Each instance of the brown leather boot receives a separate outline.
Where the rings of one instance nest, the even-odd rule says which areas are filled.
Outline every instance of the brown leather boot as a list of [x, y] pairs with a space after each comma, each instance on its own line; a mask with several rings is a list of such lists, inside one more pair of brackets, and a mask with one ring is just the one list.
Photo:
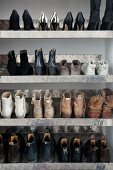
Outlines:
[[74, 101], [74, 117], [75, 117], [79, 118], [84, 117], [85, 113], [86, 105], [84, 97], [84, 93], [80, 92], [76, 93]]
[[65, 92], [62, 96], [61, 103], [60, 104], [61, 116], [65, 118], [67, 118], [71, 117], [72, 113], [72, 109], [71, 100], [71, 94], [67, 92], [66, 94]]
[[53, 103], [52, 96], [51, 92], [46, 91], [45, 95], [44, 96], [44, 117], [47, 118], [53, 118], [54, 116], [54, 112]]
[[41, 93], [40, 92], [36, 92], [33, 96], [32, 98], [32, 102], [30, 103], [32, 103], [34, 107], [33, 110], [33, 114], [34, 118], [42, 118], [43, 117], [42, 104], [41, 97]]
[[105, 99], [104, 96], [100, 95], [96, 95], [98, 96], [93, 96], [91, 97], [89, 102], [88, 105], [88, 117], [91, 118], [100, 118], [103, 104]]

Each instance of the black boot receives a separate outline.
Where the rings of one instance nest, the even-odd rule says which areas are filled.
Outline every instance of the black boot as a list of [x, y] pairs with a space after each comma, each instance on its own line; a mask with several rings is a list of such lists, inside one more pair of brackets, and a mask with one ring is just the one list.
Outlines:
[[50, 21], [50, 29], [53, 30], [59, 30], [59, 19], [56, 12], [54, 12]]
[[84, 26], [85, 20], [83, 15], [82, 12], [79, 12], [76, 18], [74, 26], [74, 30], [84, 30]]
[[46, 67], [44, 63], [43, 54], [41, 47], [40, 49], [36, 50], [35, 53], [35, 69], [36, 75], [45, 75], [46, 73]]
[[48, 20], [44, 13], [42, 11], [40, 18], [40, 30], [44, 30], [42, 31], [47, 30], [48, 30]]
[[19, 75], [20, 74], [20, 70], [16, 63], [15, 52], [14, 51], [10, 51], [7, 55], [8, 56], [8, 60], [7, 69], [9, 73], [9, 74], [13, 76], [14, 75]]
[[63, 30], [72, 30], [73, 22], [73, 17], [71, 12], [68, 12], [64, 20], [63, 26]]
[[16, 10], [13, 10], [11, 16], [10, 15], [9, 25], [9, 29], [12, 30], [19, 30], [20, 29], [19, 22], [19, 16]]
[[22, 15], [24, 24], [24, 30], [34, 30], [35, 28], [34, 27], [32, 18], [29, 13], [28, 10], [24, 10], [23, 17]]
[[27, 50], [21, 50], [20, 53], [20, 61], [21, 59], [20, 66], [20, 71], [21, 75], [33, 75], [33, 69], [31, 65], [28, 61]]
[[88, 26], [87, 30], [98, 30], [99, 29], [100, 19], [100, 10], [101, 0], [90, 0], [90, 9], [91, 7], [90, 12], [90, 17]]
[[103, 19], [102, 20], [101, 30], [113, 30], [113, 0], [106, 0], [106, 7]]
[[53, 49], [49, 52], [49, 56], [48, 67], [48, 75], [58, 75], [58, 67], [55, 60], [56, 52], [56, 51], [57, 50]]

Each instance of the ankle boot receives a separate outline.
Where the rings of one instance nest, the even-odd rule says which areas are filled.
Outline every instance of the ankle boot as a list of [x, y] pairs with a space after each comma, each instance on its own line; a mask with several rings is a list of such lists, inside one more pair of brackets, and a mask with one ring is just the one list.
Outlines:
[[20, 71], [21, 75], [33, 75], [33, 69], [31, 65], [28, 61], [27, 50], [21, 50], [20, 53], [20, 61], [21, 59], [20, 66]]
[[47, 91], [44, 96], [44, 117], [47, 118], [53, 118], [54, 116], [54, 109], [53, 105], [52, 94], [51, 93]]
[[5, 149], [4, 142], [3, 135], [0, 134], [0, 163], [5, 163], [5, 153], [6, 147]]
[[60, 75], [70, 75], [70, 70], [68, 65], [67, 60], [62, 60], [60, 63]]
[[111, 0], [106, 0], [106, 7], [103, 19], [102, 20], [101, 30], [113, 30], [113, 1]]
[[19, 67], [18, 67], [16, 63], [15, 52], [13, 51], [11, 51], [7, 54], [8, 58], [7, 69], [9, 73], [9, 74], [13, 76], [14, 75], [19, 75], [20, 73]]
[[46, 67], [44, 63], [43, 54], [41, 47], [40, 49], [36, 50], [35, 53], [35, 69], [36, 75], [45, 75], [46, 73]]
[[8, 142], [8, 162], [11, 163], [19, 163], [20, 161], [20, 145], [19, 138], [16, 134], [12, 134], [9, 139]]
[[26, 102], [24, 95], [22, 92], [17, 92], [15, 95], [15, 113], [17, 118], [24, 118], [29, 111], [29, 107], [27, 103]]
[[59, 30], [59, 20], [58, 16], [56, 12], [55, 11], [52, 15], [50, 22], [50, 29], [56, 31], [54, 30]]
[[16, 10], [13, 10], [11, 16], [10, 15], [9, 28], [11, 30], [19, 30], [20, 29], [19, 22], [19, 16]]
[[81, 63], [77, 60], [73, 60], [71, 66], [71, 75], [80, 75], [81, 73]]
[[12, 113], [13, 113], [14, 106], [11, 93], [10, 92], [6, 92], [2, 94], [1, 101], [1, 115], [5, 118], [10, 118]]
[[69, 30], [72, 30], [73, 24], [73, 17], [71, 12], [68, 12], [64, 20], [63, 26], [63, 30], [67, 30], [65, 31]]
[[24, 10], [23, 16], [22, 16], [24, 24], [24, 30], [34, 30], [35, 28], [34, 27], [32, 18], [29, 13], [28, 10]]
[[77, 15], [74, 26], [74, 30], [84, 30], [84, 26], [85, 20], [83, 15], [82, 12], [79, 12]]
[[40, 30], [44, 30], [42, 31], [47, 30], [48, 30], [48, 20], [45, 14], [43, 13], [45, 12], [42, 12], [40, 18], [40, 27], [39, 25]]
[[32, 103], [34, 108], [33, 109], [33, 117], [36, 118], [42, 118], [43, 116], [42, 104], [41, 97], [41, 93], [40, 92], [36, 92], [36, 94], [35, 92], [32, 98]]
[[55, 60], [56, 53], [56, 49], [52, 49], [49, 53], [49, 57], [48, 66], [47, 65], [48, 69], [48, 75], [58, 75], [58, 67]]
[[98, 30], [99, 29], [100, 19], [100, 10], [101, 0], [90, 0], [90, 15], [89, 22], [87, 30]]

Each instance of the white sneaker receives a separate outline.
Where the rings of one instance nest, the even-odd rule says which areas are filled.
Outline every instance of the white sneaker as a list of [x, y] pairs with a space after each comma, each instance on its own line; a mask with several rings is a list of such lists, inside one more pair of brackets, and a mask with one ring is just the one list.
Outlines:
[[29, 111], [29, 107], [25, 100], [25, 97], [23, 93], [21, 92], [17, 92], [15, 96], [15, 113], [17, 118], [24, 118], [25, 116]]
[[91, 61], [89, 62], [83, 63], [81, 67], [81, 69], [84, 75], [95, 75], [96, 63], [96, 62]]
[[6, 92], [2, 94], [1, 101], [1, 115], [5, 118], [10, 118], [14, 108], [14, 106], [11, 93], [10, 92]]
[[101, 61], [99, 61], [97, 65], [96, 71], [98, 75], [108, 75], [109, 73], [109, 65], [107, 61], [103, 60]]

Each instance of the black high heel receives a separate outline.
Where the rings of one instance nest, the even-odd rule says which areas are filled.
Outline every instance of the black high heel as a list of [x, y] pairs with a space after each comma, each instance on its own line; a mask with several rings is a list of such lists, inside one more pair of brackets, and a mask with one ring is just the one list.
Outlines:
[[82, 12], [79, 12], [77, 15], [74, 26], [74, 30], [84, 30], [84, 26], [85, 20], [83, 15]]
[[73, 17], [71, 12], [68, 12], [64, 20], [63, 26], [63, 30], [72, 30], [73, 21]]
[[16, 10], [13, 10], [11, 16], [10, 15], [9, 26], [9, 30], [19, 30], [20, 29], [19, 22], [20, 18], [19, 15]]

